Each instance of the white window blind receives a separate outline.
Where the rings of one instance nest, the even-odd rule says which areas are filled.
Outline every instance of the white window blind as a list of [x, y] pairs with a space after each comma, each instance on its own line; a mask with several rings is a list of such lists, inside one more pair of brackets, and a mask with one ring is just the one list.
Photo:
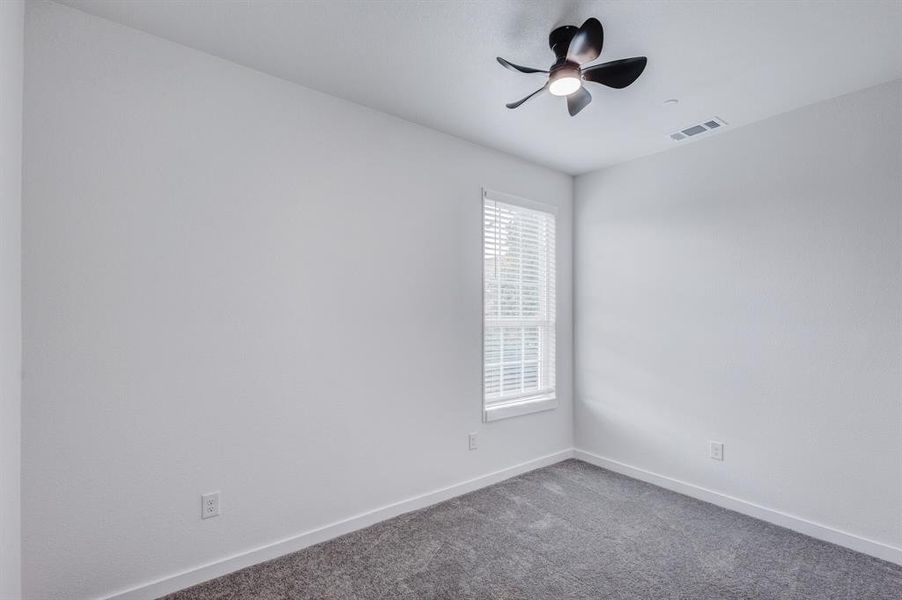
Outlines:
[[486, 409], [512, 403], [554, 397], [555, 389], [555, 215], [551, 212], [498, 200], [496, 196], [487, 192], [484, 197], [484, 404]]

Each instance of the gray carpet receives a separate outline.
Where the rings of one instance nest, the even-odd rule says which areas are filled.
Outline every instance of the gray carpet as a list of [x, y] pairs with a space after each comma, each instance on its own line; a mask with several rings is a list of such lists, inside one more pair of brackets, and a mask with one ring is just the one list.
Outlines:
[[528, 599], [532, 600], [607, 599], [640, 600], [661, 599], [902, 600], [902, 567], [829, 544], [571, 459], [439, 504], [165, 597], [169, 600], [434, 599]]

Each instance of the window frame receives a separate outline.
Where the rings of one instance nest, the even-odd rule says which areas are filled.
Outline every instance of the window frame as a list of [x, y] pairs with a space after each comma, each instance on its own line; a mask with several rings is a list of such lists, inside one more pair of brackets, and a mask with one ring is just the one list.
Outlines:
[[[483, 414], [483, 422], [490, 422], [508, 418], [552, 410], [558, 408], [557, 387], [557, 351], [552, 366], [555, 376], [555, 386], [548, 392], [526, 395], [491, 404], [486, 403], [485, 375], [486, 369], [485, 359], [486, 309], [485, 295], [486, 289], [485, 246], [486, 242], [485, 219], [485, 204], [487, 200], [551, 214], [554, 220], [555, 241], [553, 250], [555, 264], [558, 258], [558, 235], [557, 226], [558, 206], [535, 201], [483, 187], [480, 201], [481, 237], [482, 241], [481, 254], [481, 304], [482, 309], [481, 318], [481, 396], [480, 400]], [[554, 310], [552, 331], [554, 336], [554, 344], [556, 349], [558, 336], [557, 327], [557, 265], [554, 264]]]

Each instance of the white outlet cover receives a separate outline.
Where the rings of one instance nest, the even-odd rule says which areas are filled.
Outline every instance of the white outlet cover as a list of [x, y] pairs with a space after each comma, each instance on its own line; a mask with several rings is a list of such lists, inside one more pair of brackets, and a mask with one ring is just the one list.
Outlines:
[[218, 491], [202, 495], [202, 507], [201, 518], [206, 519], [219, 516], [220, 512], [220, 502], [219, 497], [220, 493]]
[[720, 461], [724, 461], [724, 442], [710, 441], [709, 444], [709, 457], [714, 460]]
[[468, 437], [469, 450], [478, 450], [478, 442], [477, 433], [470, 433]]

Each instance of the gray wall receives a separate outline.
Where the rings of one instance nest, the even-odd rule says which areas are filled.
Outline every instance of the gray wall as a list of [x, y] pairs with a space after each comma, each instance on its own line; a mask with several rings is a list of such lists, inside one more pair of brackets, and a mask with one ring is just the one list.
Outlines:
[[[663, 153], [577, 178], [575, 190], [576, 447], [598, 455], [887, 544], [902, 546], [902, 246], [902, 84], [896, 82], [817, 104]], [[707, 458], [708, 440], [724, 441], [726, 460], [720, 464]]]
[[24, 2], [15, 0], [0, 2], [0, 599], [9, 600], [19, 599], [21, 582], [20, 489], [21, 359], [21, 192], [23, 47]]
[[[28, 598], [76, 600], [112, 593], [393, 503], [571, 447], [571, 220], [572, 178], [58, 5], [33, 2], [27, 24], [24, 258], [24, 348], [27, 370], [23, 426], [25, 587]], [[485, 425], [481, 424], [481, 186], [559, 206], [559, 409]], [[221, 489], [223, 516], [200, 521], [200, 493]], [[480, 430], [480, 450], [468, 452], [467, 433]]]

